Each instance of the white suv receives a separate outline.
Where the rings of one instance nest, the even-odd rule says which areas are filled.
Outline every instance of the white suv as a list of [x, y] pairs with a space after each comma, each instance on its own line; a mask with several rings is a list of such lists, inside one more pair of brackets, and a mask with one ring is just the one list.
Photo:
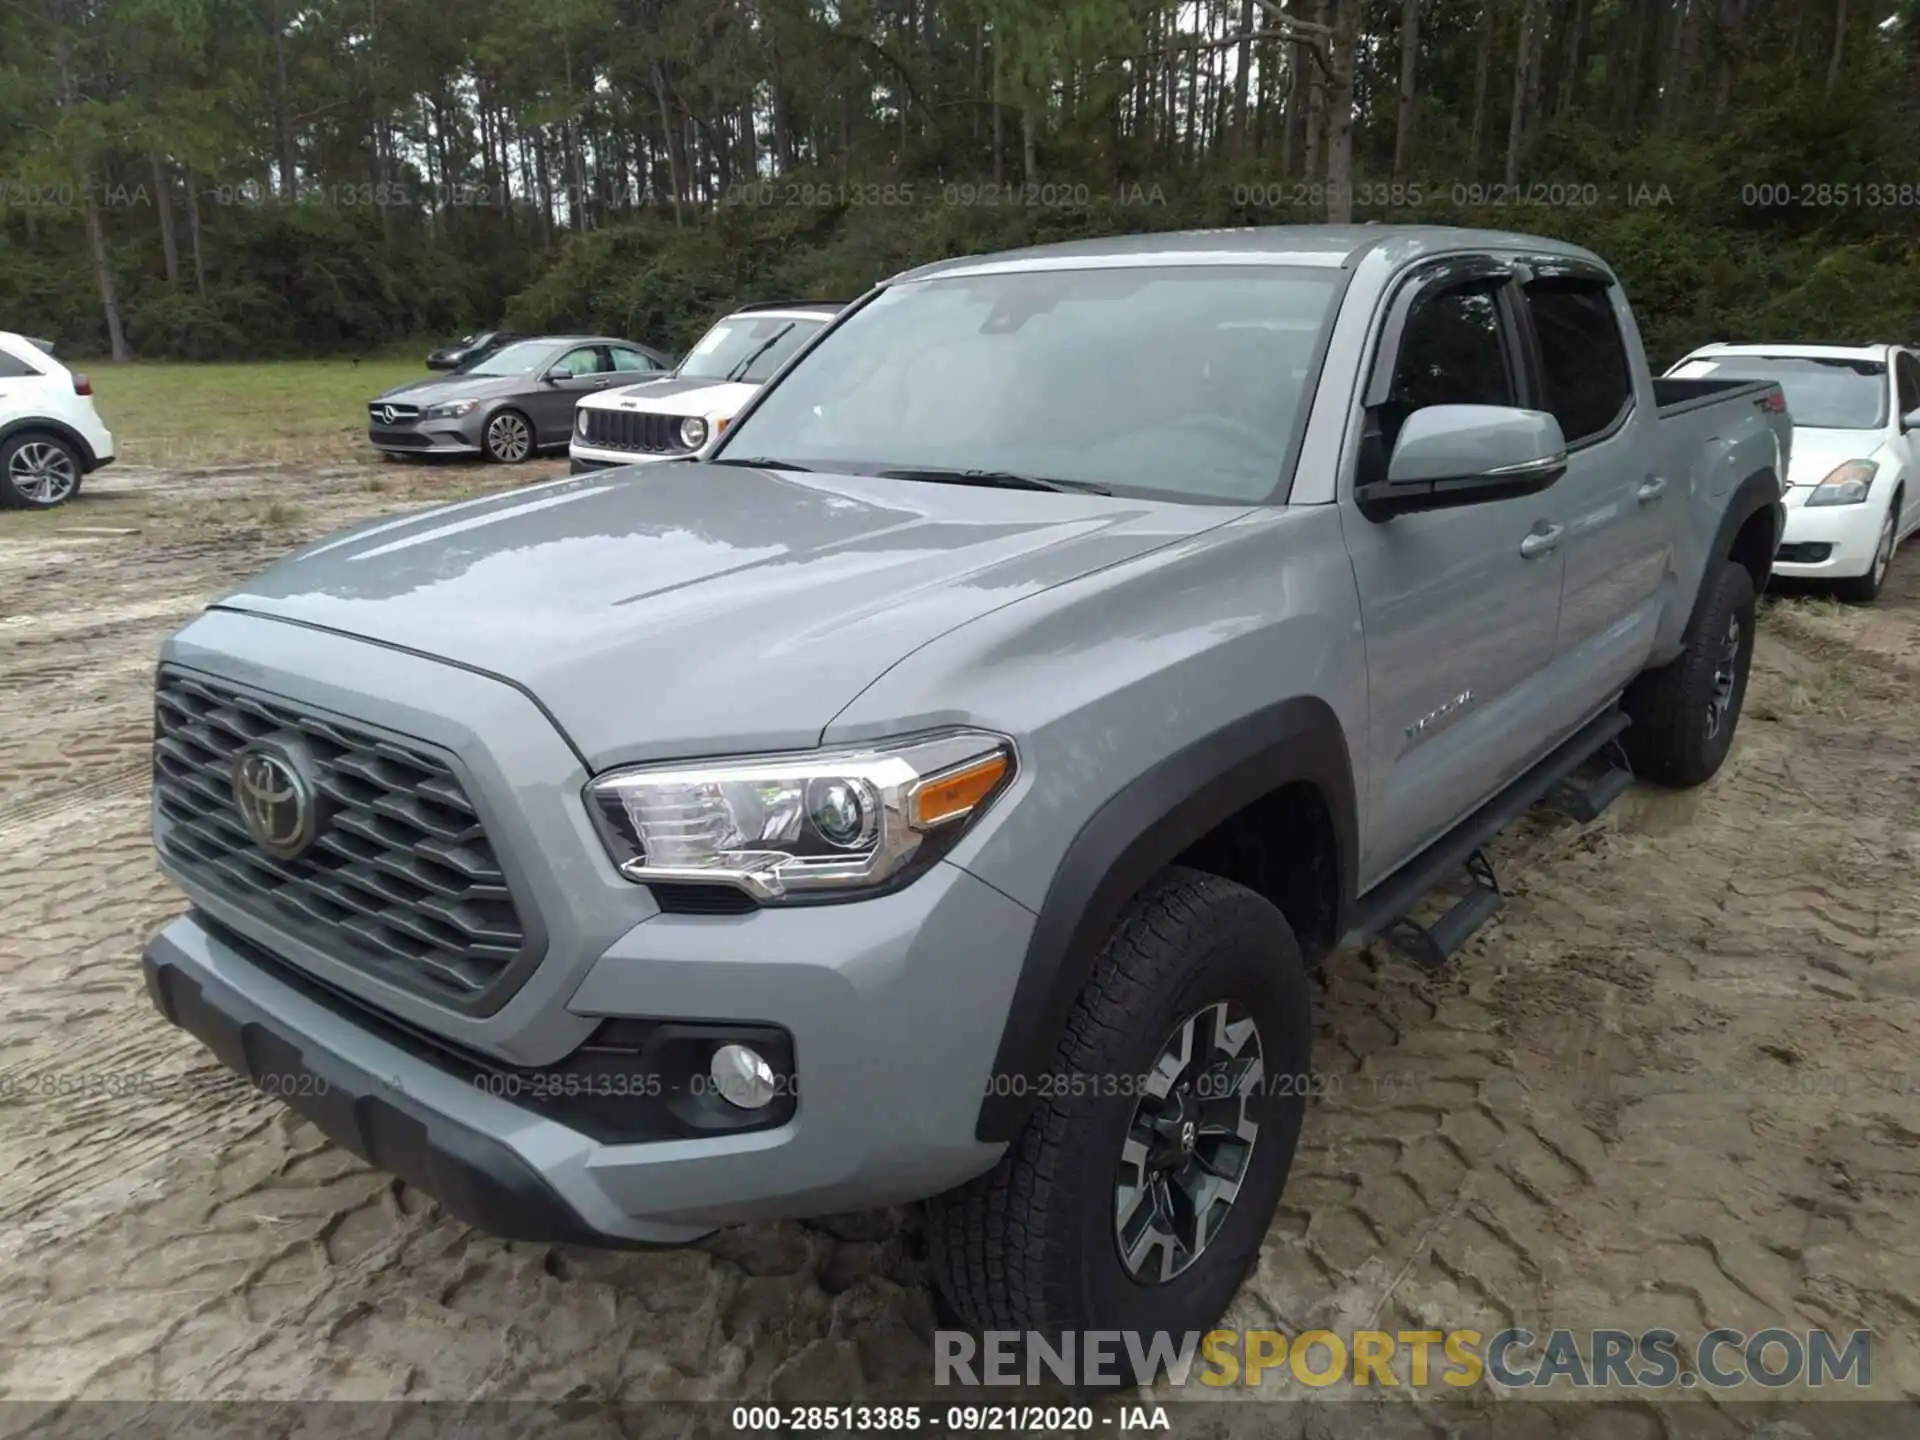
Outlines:
[[13, 332], [0, 331], [0, 507], [44, 509], [64, 503], [78, 493], [83, 476], [114, 461], [114, 439], [97, 414], [88, 377], [69, 370], [39, 344]]
[[1715, 344], [1699, 347], [1666, 373], [1673, 377], [1776, 380], [1783, 388], [1794, 429], [1785, 528], [1772, 570], [1779, 578], [1827, 584], [1843, 600], [1864, 604], [1878, 597], [1897, 546], [1920, 526], [1920, 353], [1897, 345]]
[[696, 453], [721, 432], [756, 391], [844, 308], [843, 302], [796, 302], [747, 306], [719, 320], [683, 358], [671, 375], [585, 397], [576, 405], [570, 449], [571, 474], [612, 467], [683, 458]]

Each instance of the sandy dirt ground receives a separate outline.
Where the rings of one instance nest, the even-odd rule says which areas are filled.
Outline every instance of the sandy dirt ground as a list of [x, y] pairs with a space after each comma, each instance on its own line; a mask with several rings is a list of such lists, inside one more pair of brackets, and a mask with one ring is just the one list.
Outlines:
[[[1317, 1068], [1329, 1077], [1259, 1265], [1225, 1323], [1270, 1328], [1671, 1328], [1690, 1341], [1716, 1327], [1871, 1330], [1873, 1397], [1920, 1398], [1920, 558], [1903, 555], [1881, 605], [1855, 612], [1816, 599], [1769, 603], [1738, 748], [1715, 783], [1692, 795], [1636, 788], [1591, 827], [1538, 811], [1499, 843], [1509, 905], [1447, 970], [1430, 977], [1388, 953], [1336, 954], [1320, 977]], [[925, 1389], [935, 1325], [912, 1216], [730, 1231], [693, 1250], [624, 1255], [501, 1243], [468, 1231], [236, 1080], [151, 1010], [137, 972], [142, 941], [184, 904], [151, 861], [147, 823], [151, 672], [159, 640], [211, 597], [296, 543], [366, 515], [505, 483], [497, 470], [348, 466], [105, 475], [60, 516], [0, 522], [0, 1307], [0, 1397], [860, 1400]], [[1399, 1406], [1426, 1432], [1480, 1404], [1535, 1406], [1457, 1396]], [[1734, 1424], [1734, 1412], [1673, 1393], [1662, 1401]], [[1268, 1395], [1324, 1397], [1278, 1374]], [[1628, 1434], [1675, 1433], [1651, 1411]]]

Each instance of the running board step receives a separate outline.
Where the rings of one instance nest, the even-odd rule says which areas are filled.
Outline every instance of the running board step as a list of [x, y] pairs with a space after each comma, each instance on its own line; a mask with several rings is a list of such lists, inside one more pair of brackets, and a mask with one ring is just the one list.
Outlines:
[[[1601, 713], [1444, 836], [1360, 900], [1354, 922], [1342, 940], [1351, 945], [1384, 938], [1425, 968], [1437, 968], [1500, 909], [1504, 895], [1483, 849], [1513, 820], [1558, 790], [1568, 796], [1565, 805], [1583, 823], [1602, 811], [1632, 783], [1631, 773], [1615, 768], [1580, 786], [1571, 785], [1572, 776], [1627, 729], [1628, 717], [1616, 707]], [[1429, 927], [1408, 918], [1425, 895], [1463, 866], [1473, 883], [1467, 894]]]
[[1465, 867], [1471, 883], [1466, 894], [1430, 925], [1422, 926], [1405, 916], [1393, 921], [1380, 935], [1408, 959], [1426, 970], [1439, 970], [1502, 906], [1505, 898], [1489, 857], [1482, 851], [1474, 851]]
[[1592, 823], [1632, 786], [1635, 778], [1631, 770], [1622, 765], [1611, 765], [1584, 782], [1566, 781], [1547, 798], [1581, 825]]

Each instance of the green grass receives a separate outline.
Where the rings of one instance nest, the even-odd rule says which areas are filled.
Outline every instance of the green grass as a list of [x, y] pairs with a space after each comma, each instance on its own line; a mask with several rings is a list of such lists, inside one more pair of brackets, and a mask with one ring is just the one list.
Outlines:
[[366, 402], [386, 388], [429, 375], [419, 359], [383, 359], [306, 361], [211, 364], [137, 362], [121, 366], [97, 365], [90, 369], [98, 410], [114, 434], [120, 463], [174, 468], [239, 463], [309, 463], [374, 458], [366, 439]]

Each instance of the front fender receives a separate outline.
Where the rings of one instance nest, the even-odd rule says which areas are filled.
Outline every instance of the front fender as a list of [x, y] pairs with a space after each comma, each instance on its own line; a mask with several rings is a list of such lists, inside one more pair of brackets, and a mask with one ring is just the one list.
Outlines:
[[1340, 722], [1325, 700], [1298, 696], [1247, 715], [1167, 757], [1114, 794], [1074, 836], [1046, 891], [1021, 970], [976, 1127], [976, 1138], [988, 1142], [1011, 1142], [1025, 1119], [1073, 1006], [1086, 986], [1103, 943], [1129, 902], [1151, 878], [1237, 811], [1290, 783], [1312, 784], [1331, 818], [1336, 841], [1338, 912], [1334, 934], [1344, 933], [1353, 909], [1358, 847], [1357, 811], [1351, 765]]

